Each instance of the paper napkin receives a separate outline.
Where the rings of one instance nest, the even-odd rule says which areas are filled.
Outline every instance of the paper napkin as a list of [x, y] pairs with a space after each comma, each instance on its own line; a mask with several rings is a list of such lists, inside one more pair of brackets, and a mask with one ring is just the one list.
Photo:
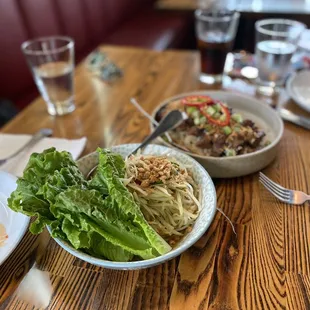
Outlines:
[[[71, 140], [56, 138], [45, 138], [38, 142], [37, 144], [18, 155], [4, 164], [0, 166], [0, 170], [8, 172], [16, 176], [22, 176], [23, 171], [29, 159], [30, 155], [34, 152], [41, 152], [46, 149], [51, 147], [55, 147], [58, 151], [67, 151], [71, 153], [74, 159], [77, 159], [81, 154], [85, 146], [87, 139], [84, 137], [80, 139]], [[19, 149], [32, 138], [30, 135], [1, 134], [0, 134], [0, 159], [5, 158], [12, 154]]]

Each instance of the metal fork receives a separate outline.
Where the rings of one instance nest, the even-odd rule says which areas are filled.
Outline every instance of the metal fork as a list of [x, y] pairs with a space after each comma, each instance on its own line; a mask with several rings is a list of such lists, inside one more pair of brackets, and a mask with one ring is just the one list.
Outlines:
[[301, 191], [291, 190], [283, 187], [273, 181], [261, 172], [259, 174], [259, 180], [270, 193], [283, 202], [289, 204], [299, 205], [303, 204], [307, 201], [310, 200], [310, 196], [305, 193]]

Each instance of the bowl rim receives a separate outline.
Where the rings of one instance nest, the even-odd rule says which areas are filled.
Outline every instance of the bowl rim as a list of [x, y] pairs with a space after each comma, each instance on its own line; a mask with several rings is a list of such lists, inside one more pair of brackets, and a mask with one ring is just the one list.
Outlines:
[[[52, 238], [65, 250], [74, 256], [79, 258], [89, 263], [99, 266], [111, 269], [129, 270], [130, 269], [139, 269], [151, 267], [165, 262], [170, 260], [180, 255], [197, 242], [205, 233], [210, 226], [214, 219], [217, 208], [217, 199], [216, 190], [213, 182], [211, 177], [204, 167], [198, 162], [193, 158], [188, 155], [183, 153], [178, 150], [172, 149], [176, 152], [180, 154], [196, 164], [209, 180], [212, 188], [210, 188], [213, 199], [213, 203], [209, 225], [206, 225], [199, 233], [194, 236], [188, 244], [179, 247], [173, 250], [173, 249], [167, 253], [151, 259], [145, 260], [134, 261], [124, 262], [119, 262], [111, 261], [94, 257], [88, 254], [78, 250], [74, 249], [68, 242], [64, 241], [59, 238]], [[122, 146], [126, 146], [130, 145], [133, 149], [139, 145], [138, 143], [130, 143], [126, 144], [121, 144], [109, 147], [113, 152], [113, 149]], [[150, 144], [150, 146], [155, 146], [167, 151], [172, 150], [169, 147], [155, 144]], [[88, 154], [84, 156], [77, 160], [77, 162], [84, 160], [94, 155], [96, 151]], [[49, 226], [47, 228], [51, 236], [51, 230]]]
[[[156, 114], [160, 108], [172, 101], [182, 98], [186, 96], [197, 95], [208, 95], [225, 93], [227, 95], [232, 95], [236, 97], [241, 97], [248, 100], [253, 101], [257, 104], [263, 109], [267, 108], [274, 118], [279, 124], [280, 130], [275, 139], [267, 146], [261, 149], [251, 153], [233, 156], [228, 157], [224, 157], [204, 156], [180, 149], [172, 145], [161, 137], [157, 138], [167, 146], [174, 149], [179, 151], [191, 157], [195, 157], [200, 159], [218, 161], [232, 161], [247, 158], [251, 158], [264, 153], [272, 149], [278, 145], [283, 135], [284, 131], [284, 125], [283, 121], [279, 115], [268, 105], [263, 103], [259, 100], [257, 98], [253, 98], [247, 95], [237, 93], [229, 91], [221, 90], [198, 90], [196, 91], [186, 92], [168, 98], [161, 102], [152, 112], [151, 116], [155, 119]], [[154, 129], [154, 125], [149, 121], [151, 131], [155, 130]]]

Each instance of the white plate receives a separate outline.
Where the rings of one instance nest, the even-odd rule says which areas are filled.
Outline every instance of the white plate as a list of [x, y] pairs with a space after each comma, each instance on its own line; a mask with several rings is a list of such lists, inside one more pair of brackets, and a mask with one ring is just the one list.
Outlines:
[[286, 84], [286, 89], [288, 94], [296, 103], [298, 105], [305, 110], [309, 112], [310, 112], [310, 87], [309, 83], [310, 79], [310, 71], [308, 70], [302, 70], [304, 71], [297, 72], [291, 75], [288, 80]]
[[[87, 262], [103, 267], [111, 269], [118, 269], [125, 270], [146, 268], [157, 265], [178, 256], [195, 243], [206, 231], [210, 225], [214, 217], [216, 210], [216, 192], [211, 178], [204, 168], [200, 164], [190, 157], [178, 151], [163, 146], [155, 145], [148, 145], [143, 151], [144, 154], [161, 155], [166, 155], [174, 157], [183, 164], [191, 166], [191, 171], [195, 180], [202, 187], [201, 196], [201, 211], [195, 223], [191, 232], [173, 249], [169, 252], [153, 259], [127, 262], [118, 262], [110, 261], [93, 257], [81, 251], [75, 249], [68, 243], [60, 239], [54, 239], [60, 246], [73, 255]], [[98, 153], [94, 152], [82, 158], [77, 161], [79, 168], [84, 175], [88, 174], [92, 168], [98, 164]], [[115, 152], [120, 154], [125, 157], [139, 145], [137, 144], [123, 144], [125, 145], [114, 146], [110, 149]], [[48, 228], [49, 232], [51, 232], [49, 226]]]
[[17, 213], [8, 208], [7, 203], [7, 198], [10, 196], [11, 192], [15, 190], [16, 186], [16, 177], [0, 170], [0, 224], [4, 224], [8, 238], [5, 242], [0, 248], [0, 266], [16, 247], [24, 235], [29, 223], [29, 218], [21, 213]]
[[[154, 118], [161, 107], [172, 101], [177, 100], [186, 96], [197, 95], [207, 95], [214, 99], [226, 102], [234, 111], [255, 122], [266, 134], [266, 140], [272, 141], [269, 145], [252, 153], [228, 157], [222, 157], [202, 156], [189, 152], [185, 152], [194, 158], [206, 168], [211, 177], [218, 178], [229, 178], [243, 176], [259, 171], [267, 166], [273, 161], [277, 154], [278, 145], [283, 135], [283, 121], [279, 116], [272, 108], [258, 100], [249, 96], [227, 91], [194, 91], [177, 95], [167, 99], [154, 109], [152, 116]], [[162, 138], [158, 138], [160, 142], [168, 146], [172, 147], [169, 143], [165, 142]], [[154, 130], [153, 124], [150, 124], [151, 130]]]

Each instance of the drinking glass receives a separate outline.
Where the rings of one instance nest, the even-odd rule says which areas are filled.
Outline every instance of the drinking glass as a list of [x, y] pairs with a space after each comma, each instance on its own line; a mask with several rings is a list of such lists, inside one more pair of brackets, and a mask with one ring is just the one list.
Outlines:
[[201, 62], [201, 66], [200, 81], [206, 83], [211, 84], [221, 82], [223, 74], [227, 53], [231, 51], [236, 34], [240, 15], [238, 12], [221, 9], [216, 9], [212, 8], [209, 10], [203, 10], [199, 9], [195, 11], [196, 23], [196, 33], [198, 48], [200, 52]]
[[291, 60], [292, 56], [296, 50], [298, 41], [302, 32], [306, 29], [306, 26], [300, 22], [286, 19], [268, 19], [255, 22], [256, 34], [256, 39], [255, 58], [257, 67], [259, 72], [257, 82], [257, 91], [262, 94], [269, 96], [277, 92], [279, 86], [283, 85], [291, 66]]
[[21, 47], [34, 78], [36, 84], [41, 94], [47, 105], [47, 110], [50, 115], [64, 115], [72, 112], [75, 108], [73, 93], [74, 56], [74, 42], [70, 37], [56, 36], [49, 37], [44, 37], [24, 42]]

